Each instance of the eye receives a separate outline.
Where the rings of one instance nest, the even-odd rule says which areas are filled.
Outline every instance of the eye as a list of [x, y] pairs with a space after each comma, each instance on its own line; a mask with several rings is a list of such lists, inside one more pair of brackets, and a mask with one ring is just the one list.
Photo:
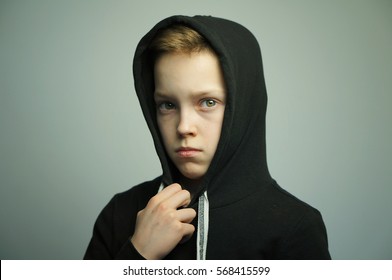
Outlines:
[[158, 104], [158, 110], [161, 112], [167, 112], [175, 109], [176, 108], [174, 104], [170, 102], [162, 102]]
[[216, 106], [217, 102], [215, 100], [211, 99], [206, 99], [202, 101], [201, 104], [202, 107], [211, 108], [215, 106]]

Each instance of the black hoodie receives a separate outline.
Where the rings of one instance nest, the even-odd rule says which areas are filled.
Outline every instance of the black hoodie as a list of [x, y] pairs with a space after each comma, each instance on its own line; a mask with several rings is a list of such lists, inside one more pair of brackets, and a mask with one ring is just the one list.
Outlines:
[[197, 231], [188, 242], [179, 245], [165, 258], [172, 259], [193, 259], [197, 258], [216, 259], [330, 259], [326, 231], [320, 212], [296, 198], [278, 186], [269, 173], [266, 160], [265, 120], [267, 101], [260, 48], [255, 38], [246, 28], [232, 21], [208, 16], [173, 16], [163, 20], [144, 36], [137, 47], [134, 59], [134, 74], [135, 88], [146, 120], [152, 135], [157, 153], [162, 166], [163, 175], [152, 181], [144, 183], [114, 197], [99, 215], [94, 228], [93, 236], [85, 255], [85, 259], [141, 259], [129, 240], [134, 231], [137, 212], [145, 207], [149, 199], [157, 193], [160, 186], [166, 186], [176, 182], [179, 172], [166, 154], [156, 120], [156, 108], [153, 97], [154, 87], [153, 67], [149, 45], [159, 30], [174, 24], [182, 24], [190, 27], [198, 32], [207, 40], [218, 56], [226, 86], [226, 104], [220, 140], [213, 159], [198, 189], [191, 189], [193, 199], [190, 206], [198, 210], [198, 216], [194, 221]]

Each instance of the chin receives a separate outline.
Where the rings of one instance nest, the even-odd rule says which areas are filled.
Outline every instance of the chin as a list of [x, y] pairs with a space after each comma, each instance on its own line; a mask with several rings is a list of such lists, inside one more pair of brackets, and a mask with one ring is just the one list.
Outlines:
[[179, 169], [183, 176], [190, 180], [198, 181], [198, 180], [202, 179], [202, 178], [206, 172], [201, 170], [199, 170]]
[[191, 173], [181, 172], [183, 176], [187, 178], [187, 179], [194, 180], [200, 180], [203, 176], [200, 174], [195, 173]]

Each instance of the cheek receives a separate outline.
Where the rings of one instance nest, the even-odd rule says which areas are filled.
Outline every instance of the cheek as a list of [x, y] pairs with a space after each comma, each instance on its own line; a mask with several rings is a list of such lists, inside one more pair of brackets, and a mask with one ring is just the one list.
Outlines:
[[169, 119], [165, 118], [165, 119], [158, 117], [157, 120], [159, 130], [164, 142], [167, 143], [173, 138], [173, 127], [172, 123]]
[[221, 134], [222, 124], [222, 120], [218, 118], [219, 119], [216, 119], [212, 122], [208, 123], [208, 124], [205, 128], [206, 133], [206, 137], [208, 137], [209, 144], [212, 148], [213, 146], [215, 149], [218, 144]]
[[210, 120], [210, 124], [209, 126], [212, 131], [212, 128], [214, 132], [214, 136], [216, 134], [220, 135], [223, 123], [224, 113], [224, 108], [220, 108], [220, 109]]

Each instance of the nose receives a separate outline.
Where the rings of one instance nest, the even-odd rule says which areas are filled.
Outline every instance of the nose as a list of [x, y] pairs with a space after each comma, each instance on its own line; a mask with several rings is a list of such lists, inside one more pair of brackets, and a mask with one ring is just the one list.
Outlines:
[[190, 111], [192, 110], [181, 110], [181, 111], [179, 115], [179, 120], [178, 124], [177, 129], [178, 134], [182, 137], [194, 136], [197, 134], [196, 123], [196, 118], [195, 114]]

